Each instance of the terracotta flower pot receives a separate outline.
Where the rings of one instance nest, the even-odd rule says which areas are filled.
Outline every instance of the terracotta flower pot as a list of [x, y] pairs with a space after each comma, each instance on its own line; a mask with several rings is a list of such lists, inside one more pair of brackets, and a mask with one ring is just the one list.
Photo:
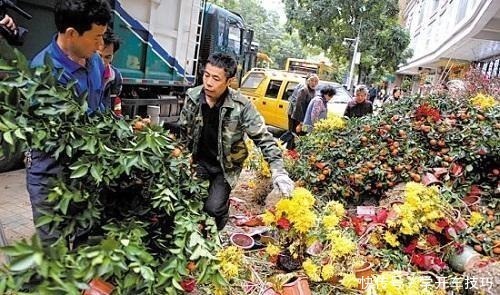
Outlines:
[[243, 249], [251, 249], [255, 244], [255, 243], [254, 239], [250, 236], [246, 234], [242, 233], [235, 233], [230, 236], [230, 240], [232, 244]]
[[261, 294], [262, 295], [280, 295], [279, 293], [275, 291], [272, 287], [269, 287], [265, 289]]
[[295, 277], [292, 279], [287, 283], [283, 285], [283, 290], [282, 295], [311, 295], [311, 293], [308, 282], [307, 278], [303, 277]]
[[365, 262], [363, 266], [354, 269], [355, 276], [359, 279], [359, 282], [358, 289], [364, 289], [368, 286], [369, 278], [371, 278], [373, 274], [372, 264], [368, 262]]
[[481, 199], [479, 196], [471, 195], [469, 195], [463, 198], [463, 202], [472, 210], [475, 211], [480, 208], [479, 207], [479, 206]]
[[111, 284], [98, 278], [94, 278], [89, 284], [89, 288], [85, 290], [84, 289], [83, 295], [109, 295], [113, 292], [114, 286]]

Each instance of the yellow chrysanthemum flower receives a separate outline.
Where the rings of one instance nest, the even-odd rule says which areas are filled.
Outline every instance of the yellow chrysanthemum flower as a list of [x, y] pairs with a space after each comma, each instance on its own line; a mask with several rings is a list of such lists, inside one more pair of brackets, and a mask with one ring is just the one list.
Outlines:
[[399, 246], [400, 244], [398, 240], [396, 235], [390, 232], [386, 232], [384, 236], [384, 239], [390, 246], [395, 247]]
[[277, 246], [272, 244], [268, 244], [266, 248], [266, 253], [271, 256], [275, 256], [279, 254], [281, 251], [280, 247]]
[[468, 222], [471, 227], [476, 227], [474, 226], [478, 225], [484, 221], [484, 218], [482, 214], [478, 212], [472, 212], [470, 217], [468, 221]]
[[325, 217], [324, 215], [322, 222], [326, 229], [329, 230], [333, 229], [339, 224], [340, 220], [336, 215], [326, 215]]
[[346, 124], [345, 120], [340, 117], [333, 115], [329, 114], [327, 118], [319, 121], [314, 124], [314, 131], [319, 132], [326, 132], [334, 130], [340, 130], [345, 128]]
[[326, 281], [332, 278], [335, 274], [335, 267], [331, 264], [327, 264], [322, 267], [321, 276], [324, 281]]
[[321, 279], [319, 275], [319, 267], [316, 265], [314, 263], [311, 259], [307, 258], [303, 263], [302, 266], [306, 274], [312, 281], [319, 282], [321, 281]]
[[355, 288], [357, 288], [359, 284], [358, 278], [352, 273], [348, 273], [350, 274], [344, 274], [342, 280], [341, 278], [340, 282], [344, 287], [352, 289]]
[[274, 214], [268, 210], [267, 209], [263, 215], [262, 214], [262, 219], [265, 225], [269, 226], [269, 225], [273, 224], [276, 220], [276, 218]]
[[482, 109], [487, 109], [495, 106], [499, 103], [498, 102], [493, 96], [481, 94], [478, 94], [474, 97], [471, 100], [472, 105], [473, 105]]

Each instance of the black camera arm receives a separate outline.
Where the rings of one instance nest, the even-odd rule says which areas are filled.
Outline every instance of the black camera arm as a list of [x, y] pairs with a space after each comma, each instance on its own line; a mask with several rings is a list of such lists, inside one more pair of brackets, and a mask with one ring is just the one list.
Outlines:
[[11, 9], [20, 15], [29, 20], [30, 19], [32, 19], [32, 15], [31, 15], [25, 11], [20, 8], [10, 0], [0, 0], [0, 18], [3, 18], [6, 13], [7, 8], [8, 9]]

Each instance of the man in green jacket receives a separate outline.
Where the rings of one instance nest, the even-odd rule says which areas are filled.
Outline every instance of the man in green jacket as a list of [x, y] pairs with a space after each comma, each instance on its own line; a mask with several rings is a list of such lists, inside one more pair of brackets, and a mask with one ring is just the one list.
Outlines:
[[200, 178], [209, 180], [209, 195], [204, 204], [204, 210], [215, 219], [218, 230], [223, 229], [228, 220], [229, 202], [229, 197], [231, 190], [235, 186], [248, 152], [244, 140], [245, 133], [260, 148], [271, 169], [274, 187], [280, 190], [284, 195], [289, 195], [295, 186], [283, 167], [282, 152], [278, 147], [273, 137], [268, 131], [263, 119], [250, 101], [228, 86], [235, 80], [237, 64], [234, 58], [229, 55], [221, 53], [215, 53], [209, 57], [203, 73], [203, 85], [188, 90], [179, 121], [181, 142], [192, 152], [197, 174]]

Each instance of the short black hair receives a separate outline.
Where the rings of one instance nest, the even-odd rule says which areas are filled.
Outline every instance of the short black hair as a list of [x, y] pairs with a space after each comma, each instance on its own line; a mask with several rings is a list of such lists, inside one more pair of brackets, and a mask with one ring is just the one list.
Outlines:
[[333, 86], [329, 85], [325, 85], [320, 91], [321, 95], [323, 96], [327, 95], [331, 97], [335, 95], [336, 93], [336, 91]]
[[105, 33], [103, 37], [104, 42], [104, 46], [106, 47], [112, 44], [113, 46], [113, 53], [115, 53], [120, 47], [120, 42], [121, 44], [119, 37], [109, 29], [105, 32]]
[[231, 78], [235, 76], [236, 75], [237, 67], [237, 63], [234, 57], [228, 54], [217, 52], [218, 53], [214, 53], [208, 57], [207, 64], [211, 64], [213, 66], [224, 69], [227, 78]]
[[111, 20], [111, 9], [108, 1], [104, 0], [57, 0], [55, 7], [55, 21], [56, 27], [59, 33], [64, 33], [68, 28], [72, 27], [81, 35], [85, 32], [91, 30], [92, 24], [101, 25], [107, 25]]

